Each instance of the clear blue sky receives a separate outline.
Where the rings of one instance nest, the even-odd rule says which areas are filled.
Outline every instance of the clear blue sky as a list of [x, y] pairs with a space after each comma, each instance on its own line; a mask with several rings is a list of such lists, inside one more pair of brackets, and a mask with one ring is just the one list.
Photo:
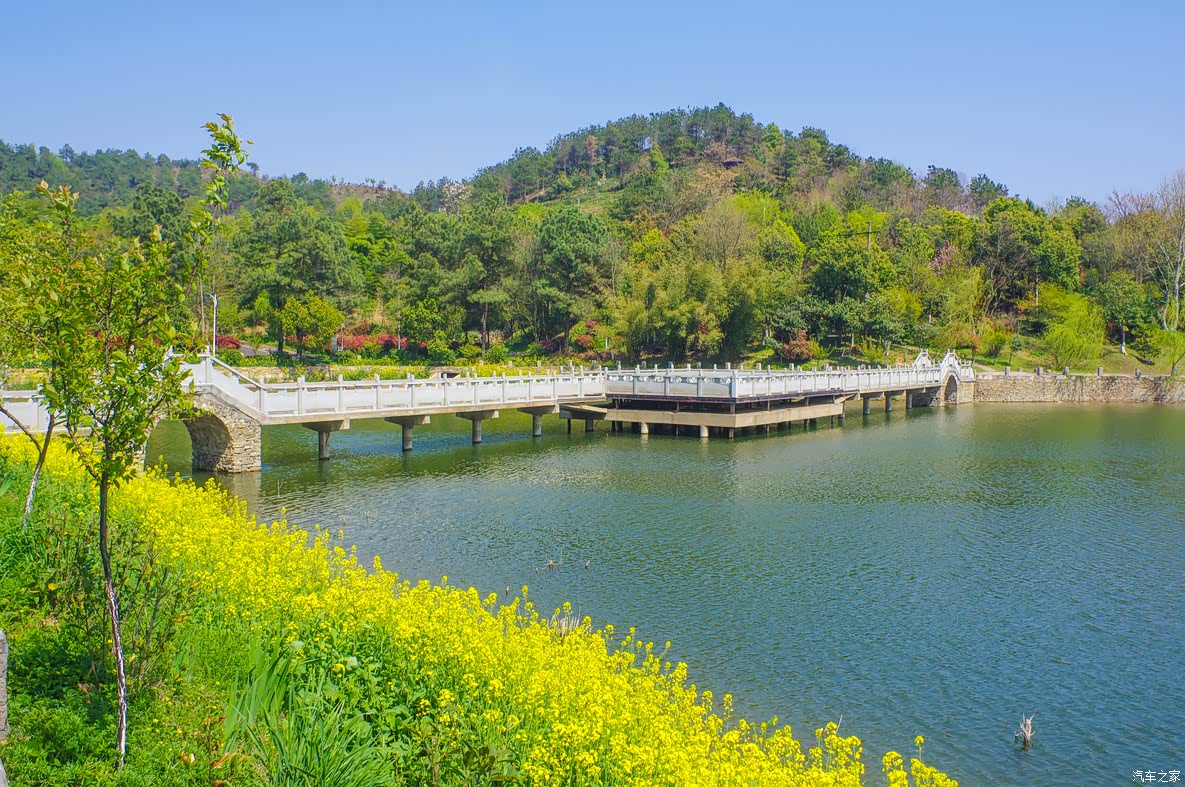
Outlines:
[[256, 143], [252, 156], [265, 173], [381, 179], [408, 189], [422, 179], [466, 176], [526, 145], [542, 147], [556, 134], [626, 115], [721, 102], [784, 128], [820, 127], [862, 156], [886, 156], [922, 173], [931, 162], [972, 176], [982, 171], [1040, 203], [1076, 194], [1101, 200], [1112, 190], [1153, 190], [1168, 173], [1185, 167], [1185, 6], [1177, 2], [1073, 3], [1016, 2], [810, 3], [562, 3], [531, 5], [508, 2], [304, 2], [196, 3], [66, 0], [55, 5], [9, 2], [0, 18], [0, 140], [85, 150], [113, 147], [193, 158], [203, 145], [202, 121], [226, 111]]

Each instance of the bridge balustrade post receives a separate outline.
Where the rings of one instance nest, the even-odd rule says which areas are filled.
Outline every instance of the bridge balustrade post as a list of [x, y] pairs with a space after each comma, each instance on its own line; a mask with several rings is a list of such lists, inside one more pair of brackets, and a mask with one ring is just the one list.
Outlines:
[[448, 378], [442, 378], [440, 383], [442, 390], [443, 405], [448, 406], [449, 404], [449, 385]]
[[533, 390], [533, 377], [527, 377], [527, 400], [530, 401], [534, 399]]
[[262, 384], [258, 388], [258, 408], [260, 412], [266, 415], [267, 413], [265, 401], [265, 389]]
[[339, 374], [337, 379], [338, 385], [338, 403], [337, 410], [343, 414], [346, 410], [344, 396], [344, 375]]
[[304, 408], [305, 377], [302, 375], [298, 377], [297, 384], [298, 385], [297, 392], [297, 414], [304, 414]]
[[374, 376], [374, 396], [375, 410], [381, 410], [381, 399], [380, 376], [377, 372]]
[[558, 400], [558, 377], [552, 377], [552, 400]]

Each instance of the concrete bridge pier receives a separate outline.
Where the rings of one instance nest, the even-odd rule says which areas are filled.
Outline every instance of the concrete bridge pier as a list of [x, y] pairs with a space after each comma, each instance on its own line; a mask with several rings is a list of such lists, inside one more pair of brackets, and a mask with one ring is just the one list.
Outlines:
[[484, 420], [489, 419], [498, 418], [501, 412], [497, 410], [481, 410], [483, 411], [465, 412], [456, 413], [457, 416], [471, 421], [472, 429], [472, 445], [478, 445], [482, 443], [483, 435], [482, 425]]
[[[554, 414], [559, 412], [559, 405], [549, 405], [545, 406], [517, 408], [521, 412], [532, 416], [532, 430], [531, 434], [533, 438], [537, 438], [541, 437], [543, 433], [542, 426], [542, 416], [548, 414]], [[569, 432], [570, 430], [570, 420], [569, 422]]]
[[639, 434], [646, 437], [649, 433], [649, 424], [642, 422], [639, 425]]
[[413, 450], [413, 439], [414, 427], [417, 425], [422, 425], [430, 423], [430, 416], [426, 415], [418, 416], [406, 416], [388, 417], [384, 419], [388, 422], [400, 425], [401, 429], [402, 445], [402, 451], [406, 453]]
[[709, 439], [709, 427], [705, 425], [699, 425], [699, 437], [702, 439]]
[[862, 395], [863, 409], [863, 415], [868, 416], [871, 412], [871, 402], [872, 396], [866, 394]]
[[884, 395], [885, 403], [885, 413], [892, 413], [892, 393], [886, 391]]
[[318, 433], [318, 460], [323, 461], [330, 459], [330, 436], [333, 432], [343, 430], [349, 429], [349, 420], [337, 420], [339, 421], [308, 423], [303, 425], [307, 428]]

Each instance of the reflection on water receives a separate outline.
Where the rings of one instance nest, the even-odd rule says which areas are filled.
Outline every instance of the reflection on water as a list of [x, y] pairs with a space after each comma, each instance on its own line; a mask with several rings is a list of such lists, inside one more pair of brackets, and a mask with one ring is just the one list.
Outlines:
[[[980, 405], [849, 418], [846, 427], [725, 441], [564, 431], [563, 422], [546, 418], [543, 439], [529, 439], [529, 417], [509, 412], [485, 424], [485, 444], [470, 446], [468, 422], [445, 416], [416, 431], [416, 452], [401, 455], [398, 429], [381, 422], [355, 422], [351, 430], [333, 435], [333, 460], [317, 462], [315, 433], [297, 426], [264, 429], [264, 472], [218, 479], [262, 518], [343, 527], [363, 558], [376, 553], [403, 575], [498, 591], [526, 584], [543, 610], [569, 599], [578, 611], [658, 641], [669, 640], [699, 686], [732, 691], [749, 715], [787, 720], [804, 740], [824, 721], [843, 717], [844, 731], [863, 737], [871, 784], [885, 750], [911, 751], [914, 735], [927, 736], [927, 757], [969, 784], [1125, 782], [1135, 768], [1180, 768], [1185, 717], [1185, 573], [1185, 408]], [[188, 436], [178, 424], [163, 424], [149, 447], [177, 471], [188, 472]], [[1022, 712], [1036, 714], [1037, 747], [1021, 756], [1010, 736]]]

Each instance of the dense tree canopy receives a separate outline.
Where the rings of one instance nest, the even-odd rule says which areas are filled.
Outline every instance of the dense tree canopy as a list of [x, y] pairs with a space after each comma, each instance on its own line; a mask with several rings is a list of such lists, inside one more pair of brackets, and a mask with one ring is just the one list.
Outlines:
[[[382, 346], [415, 355], [433, 341], [487, 348], [503, 344], [532, 354], [557, 350], [605, 355], [733, 361], [764, 346], [801, 357], [807, 342], [817, 354], [831, 345], [875, 351], [899, 342], [1001, 353], [1021, 331], [1041, 340], [1052, 359], [1059, 336], [1042, 304], [1048, 291], [1084, 296], [1093, 310], [1070, 310], [1121, 343], [1143, 337], [1152, 354], [1179, 328], [1185, 273], [1185, 175], [1173, 178], [1155, 195], [1117, 195], [1104, 207], [1076, 197], [1043, 210], [983, 173], [970, 178], [938, 163], [919, 174], [887, 158], [862, 158], [818, 128], [806, 127], [796, 133], [719, 105], [623, 118], [558, 136], [543, 148], [524, 147], [466, 180], [424, 182], [406, 194], [375, 181], [354, 185], [296, 176], [266, 179], [254, 171], [234, 176], [227, 184], [228, 233], [214, 242], [203, 290], [219, 290], [219, 325], [263, 333], [277, 343], [322, 344], [318, 331], [293, 331], [301, 304], [322, 303], [341, 312], [347, 330], [393, 337]], [[175, 243], [185, 231], [184, 217], [199, 197], [203, 175], [195, 163], [114, 150], [89, 153], [0, 144], [0, 188], [29, 190], [40, 179], [77, 185], [79, 219], [111, 235], [147, 239], [158, 225], [164, 241]], [[17, 199], [9, 212], [36, 221], [36, 205]], [[192, 293], [195, 334], [209, 303]]]

